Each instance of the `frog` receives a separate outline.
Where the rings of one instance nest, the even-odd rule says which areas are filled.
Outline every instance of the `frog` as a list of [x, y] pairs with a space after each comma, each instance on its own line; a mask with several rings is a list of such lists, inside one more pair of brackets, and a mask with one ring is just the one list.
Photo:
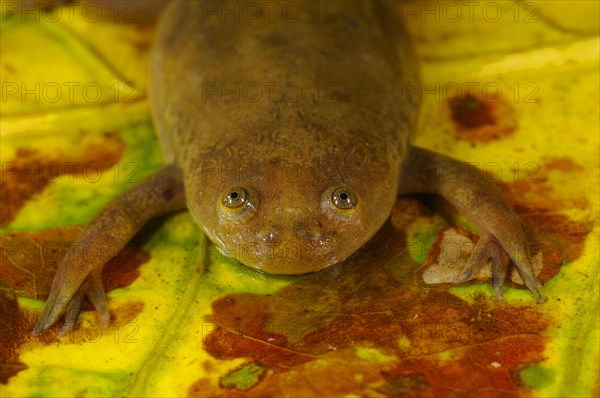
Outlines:
[[[222, 1], [173, 1], [162, 11], [149, 61], [149, 104], [167, 165], [108, 203], [89, 223], [58, 267], [46, 304], [34, 328], [34, 336], [55, 324], [65, 314], [61, 335], [73, 329], [86, 296], [98, 312], [102, 327], [108, 327], [109, 319], [102, 279], [102, 268], [114, 253], [105, 247], [122, 249], [150, 219], [169, 212], [187, 209], [202, 231], [221, 252], [249, 267], [268, 274], [299, 275], [319, 271], [343, 262], [365, 245], [386, 222], [399, 196], [411, 194], [435, 194], [441, 196], [476, 226], [480, 235], [458, 281], [466, 281], [489, 259], [492, 263], [492, 286], [499, 299], [511, 263], [535, 299], [542, 303], [541, 286], [533, 270], [527, 234], [495, 184], [475, 166], [411, 144], [418, 130], [421, 96], [415, 88], [421, 82], [416, 48], [394, 3], [386, 0], [327, 2], [329, 9], [318, 9], [322, 3], [296, 0], [293, 9], [260, 10], [258, 2]], [[452, 177], [435, 170], [453, 169]]]

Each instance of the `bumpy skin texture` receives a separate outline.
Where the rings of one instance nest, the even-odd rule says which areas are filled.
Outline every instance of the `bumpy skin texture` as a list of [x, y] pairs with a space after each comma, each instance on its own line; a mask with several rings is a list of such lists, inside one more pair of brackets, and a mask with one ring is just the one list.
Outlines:
[[[533, 295], [541, 302], [540, 285], [532, 271], [526, 237], [518, 221], [495, 187], [477, 170], [458, 161], [409, 145], [417, 123], [419, 97], [407, 95], [403, 89], [418, 82], [417, 61], [411, 44], [392, 2], [374, 1], [346, 1], [321, 3], [294, 1], [303, 14], [282, 14], [281, 8], [261, 15], [239, 13], [242, 2], [194, 1], [174, 2], [166, 9], [158, 29], [150, 66], [150, 102], [168, 166], [115, 200], [93, 220], [76, 243], [82, 253], [98, 251], [103, 242], [116, 242], [121, 248], [149, 218], [187, 205], [197, 223], [221, 250], [245, 264], [265, 272], [283, 274], [300, 274], [315, 271], [343, 260], [369, 240], [385, 221], [398, 194], [420, 192], [439, 193], [480, 227], [481, 237], [465, 269], [464, 281], [488, 258], [493, 258], [493, 286], [500, 297], [510, 258]], [[54, 281], [49, 300], [34, 330], [34, 335], [51, 326], [66, 309], [64, 332], [74, 326], [83, 297], [87, 295], [98, 310], [105, 325], [108, 320], [99, 273], [107, 260], [101, 255], [84, 257], [74, 253], [63, 260]], [[448, 181], [441, 176], [422, 171], [428, 167], [451, 163], [463, 171], [463, 178]], [[332, 192], [340, 188], [350, 196], [355, 206], [341, 210], [332, 204]], [[245, 203], [235, 210], [223, 205], [223, 197], [234, 191], [244, 193]], [[223, 10], [239, 10], [232, 14]]]

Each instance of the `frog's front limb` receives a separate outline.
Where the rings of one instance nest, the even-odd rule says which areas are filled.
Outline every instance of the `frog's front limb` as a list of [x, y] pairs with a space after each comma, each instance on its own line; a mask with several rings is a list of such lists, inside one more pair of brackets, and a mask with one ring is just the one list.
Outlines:
[[181, 171], [177, 166], [168, 165], [109, 203], [91, 222], [77, 239], [61, 263], [54, 278], [47, 303], [32, 333], [36, 335], [53, 325], [64, 311], [66, 312], [64, 325], [60, 333], [61, 335], [70, 330], [78, 317], [84, 297], [88, 297], [98, 312], [103, 326], [107, 327], [109, 318], [105, 305], [105, 297], [101, 277], [101, 272], [106, 262], [123, 248], [148, 220], [158, 215], [186, 207]]
[[477, 226], [481, 236], [468, 261], [461, 279], [465, 281], [488, 259], [492, 258], [492, 281], [496, 294], [502, 299], [502, 286], [507, 274], [507, 267], [510, 259], [527, 287], [539, 302], [543, 301], [540, 291], [541, 285], [533, 271], [527, 238], [518, 219], [503, 198], [495, 184], [478, 169], [470, 165], [436, 153], [412, 146], [409, 155], [402, 165], [399, 194], [420, 193], [432, 193], [440, 195]]

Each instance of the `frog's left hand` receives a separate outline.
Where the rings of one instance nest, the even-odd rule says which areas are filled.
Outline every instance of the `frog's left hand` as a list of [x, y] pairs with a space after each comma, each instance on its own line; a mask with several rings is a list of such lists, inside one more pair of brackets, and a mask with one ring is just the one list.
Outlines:
[[65, 313], [65, 323], [58, 334], [63, 335], [71, 330], [77, 320], [84, 298], [87, 297], [98, 311], [103, 328], [108, 326], [109, 316], [105, 303], [105, 297], [101, 276], [103, 267], [117, 252], [121, 250], [149, 219], [158, 215], [185, 207], [185, 196], [183, 188], [181, 169], [174, 165], [168, 165], [111, 201], [89, 224], [71, 247], [68, 253], [63, 259], [54, 278], [47, 302], [32, 332], [33, 335], [37, 335], [57, 322], [62, 313]]
[[471, 220], [478, 228], [481, 235], [467, 263], [461, 278], [464, 282], [488, 259], [492, 259], [492, 282], [497, 296], [502, 299], [502, 286], [507, 274], [507, 267], [510, 259], [527, 287], [539, 302], [543, 301], [540, 291], [542, 284], [537, 280], [532, 267], [527, 238], [517, 217], [504, 200], [497, 187], [478, 169], [470, 165], [436, 153], [412, 146], [410, 155], [402, 165], [399, 194], [418, 193], [434, 193], [440, 195], [454, 206], [460, 212]]

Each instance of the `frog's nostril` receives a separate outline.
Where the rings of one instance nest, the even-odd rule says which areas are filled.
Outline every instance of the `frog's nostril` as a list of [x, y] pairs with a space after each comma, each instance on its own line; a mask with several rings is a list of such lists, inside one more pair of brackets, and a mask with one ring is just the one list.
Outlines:
[[320, 240], [321, 234], [319, 230], [315, 228], [305, 224], [300, 224], [295, 227], [295, 232], [297, 236], [306, 241], [313, 242]]
[[267, 244], [274, 244], [278, 243], [279, 239], [279, 233], [278, 228], [274, 227], [273, 228], [269, 228], [258, 232], [257, 235], [258, 239], [262, 241]]

